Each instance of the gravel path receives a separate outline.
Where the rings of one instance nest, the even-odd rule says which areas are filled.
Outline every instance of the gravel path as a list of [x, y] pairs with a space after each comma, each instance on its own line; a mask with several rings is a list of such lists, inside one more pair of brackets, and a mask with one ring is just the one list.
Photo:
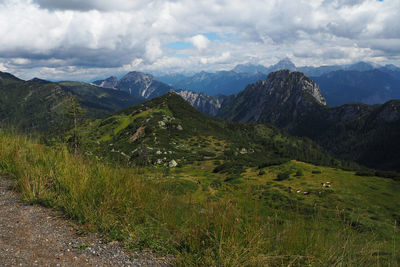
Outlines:
[[17, 194], [11, 189], [13, 184], [11, 180], [0, 177], [0, 266], [95, 266], [166, 266], [170, 265], [167, 258], [156, 257], [150, 253], [126, 252], [118, 242], [106, 243], [96, 235], [82, 236], [78, 235], [76, 229], [71, 222], [61, 218], [60, 214], [54, 210], [36, 205], [30, 205], [22, 203], [19, 199]]

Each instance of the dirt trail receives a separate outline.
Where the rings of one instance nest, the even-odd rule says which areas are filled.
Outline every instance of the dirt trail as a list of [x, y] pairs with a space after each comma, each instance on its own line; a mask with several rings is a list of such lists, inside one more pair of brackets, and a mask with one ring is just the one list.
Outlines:
[[15, 192], [11, 190], [13, 184], [11, 180], [0, 177], [0, 266], [102, 266], [168, 266], [168, 260], [164, 258], [157, 258], [153, 255], [149, 253], [137, 253], [124, 251], [119, 243], [116, 242], [106, 243], [96, 235], [82, 236], [78, 235], [72, 224], [66, 220], [61, 218], [59, 213], [53, 210], [36, 205], [30, 205], [22, 203]]

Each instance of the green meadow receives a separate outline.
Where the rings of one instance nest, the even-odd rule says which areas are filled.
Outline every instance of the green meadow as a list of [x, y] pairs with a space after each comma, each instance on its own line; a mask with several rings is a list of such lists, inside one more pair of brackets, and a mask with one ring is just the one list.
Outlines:
[[[196, 160], [170, 168], [163, 166], [120, 166], [90, 157], [72, 155], [64, 144], [51, 147], [44, 146], [32, 139], [13, 133], [2, 131], [0, 135], [0, 171], [16, 181], [16, 188], [26, 202], [37, 203], [63, 211], [65, 216], [75, 221], [83, 231], [94, 231], [102, 233], [108, 240], [121, 240], [127, 249], [147, 250], [174, 257], [176, 265], [181, 266], [398, 266], [400, 261], [400, 239], [398, 223], [400, 216], [400, 182], [388, 178], [357, 176], [354, 171], [346, 171], [333, 167], [324, 167], [293, 160], [270, 166], [242, 165], [243, 169], [237, 172], [227, 171], [228, 161], [222, 158]], [[224, 143], [210, 139], [210, 147], [224, 147]], [[122, 119], [118, 121], [118, 129], [126, 125], [127, 121]]]

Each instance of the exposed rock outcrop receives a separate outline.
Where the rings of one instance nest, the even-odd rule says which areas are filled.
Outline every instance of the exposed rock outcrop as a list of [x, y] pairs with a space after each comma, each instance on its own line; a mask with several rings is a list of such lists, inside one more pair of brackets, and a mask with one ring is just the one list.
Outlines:
[[175, 92], [188, 102], [194, 107], [201, 112], [212, 116], [215, 116], [218, 112], [221, 107], [222, 101], [220, 98], [212, 97], [205, 94], [186, 90], [180, 90]]
[[282, 70], [271, 73], [266, 80], [247, 86], [245, 90], [239, 94], [227, 105], [221, 109], [219, 116], [236, 121], [247, 122], [268, 122], [283, 127], [307, 113], [311, 112], [316, 109], [326, 106], [326, 102], [317, 84], [300, 72], [292, 72], [288, 70]]
[[100, 87], [108, 88], [113, 89], [117, 89], [118, 82], [118, 78], [114, 76], [112, 76], [104, 80], [98, 80], [93, 82], [92, 84], [93, 84]]
[[140, 72], [132, 71], [124, 76], [119, 80], [115, 77], [110, 77], [104, 80], [99, 80], [92, 83], [96, 85], [102, 87], [111, 88], [128, 92], [132, 95], [138, 96], [147, 99], [151, 99], [165, 94], [174, 89], [168, 85], [157, 80], [154, 76]]

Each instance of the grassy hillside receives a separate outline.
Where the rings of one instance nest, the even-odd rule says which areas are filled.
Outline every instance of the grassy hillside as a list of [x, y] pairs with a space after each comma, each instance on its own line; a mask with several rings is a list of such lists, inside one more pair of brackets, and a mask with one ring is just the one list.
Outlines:
[[307, 139], [294, 138], [271, 126], [264, 124], [244, 124], [224, 121], [210, 117], [199, 112], [175, 93], [170, 93], [140, 105], [130, 107], [117, 112], [103, 120], [88, 121], [80, 130], [81, 149], [83, 153], [89, 154], [130, 165], [154, 165], [160, 167], [169, 165], [173, 160], [180, 166], [192, 163], [197, 160], [222, 160], [226, 163], [216, 171], [228, 172], [232, 174], [240, 173], [245, 166], [266, 166], [281, 163], [293, 159], [319, 164], [334, 166], [351, 166], [350, 163], [339, 162], [322, 151], [318, 145]]
[[50, 83], [44, 84], [33, 82], [27, 82], [18, 80], [20, 81], [1, 83], [0, 86], [0, 120], [2, 124], [11, 125], [14, 127], [24, 130], [31, 129], [29, 130], [44, 131], [62, 124], [67, 95], [57, 84]]
[[66, 111], [70, 96], [76, 96], [81, 105], [86, 111], [85, 117], [90, 118], [100, 118], [105, 117], [114, 111], [128, 106], [142, 102], [142, 99], [133, 97], [126, 93], [108, 89], [101, 88], [83, 83], [73, 82], [68, 82], [54, 83], [36, 79], [29, 81], [23, 81], [10, 74], [0, 72], [0, 124], [10, 126], [28, 132], [49, 132], [61, 127], [67, 122]]
[[[21, 137], [0, 132], [0, 171], [11, 175], [17, 182], [17, 188], [28, 202], [39, 203], [59, 209], [82, 225], [82, 229], [101, 232], [111, 239], [123, 240], [127, 248], [138, 249], [150, 249], [157, 252], [175, 255], [177, 264], [183, 266], [382, 266], [398, 266], [400, 262], [399, 245], [400, 237], [397, 223], [400, 218], [400, 206], [399, 183], [392, 180], [374, 177], [362, 177], [339, 169], [317, 166], [297, 161], [261, 168], [247, 168], [236, 180], [228, 180], [229, 174], [214, 171], [222, 162], [211, 160], [195, 161], [180, 168], [116, 168], [84, 158], [71, 156], [65, 148], [48, 148]], [[321, 187], [324, 182], [331, 182], [331, 187]], [[295, 190], [291, 194], [288, 186]]]
[[92, 118], [96, 118], [105, 117], [109, 115], [113, 112], [120, 109], [130, 106], [134, 104], [138, 104], [144, 102], [144, 98], [134, 96], [122, 91], [99, 87], [88, 84], [81, 82], [66, 81], [58, 83], [64, 91], [68, 92], [77, 97], [82, 106], [86, 108], [89, 112], [86, 117]]

